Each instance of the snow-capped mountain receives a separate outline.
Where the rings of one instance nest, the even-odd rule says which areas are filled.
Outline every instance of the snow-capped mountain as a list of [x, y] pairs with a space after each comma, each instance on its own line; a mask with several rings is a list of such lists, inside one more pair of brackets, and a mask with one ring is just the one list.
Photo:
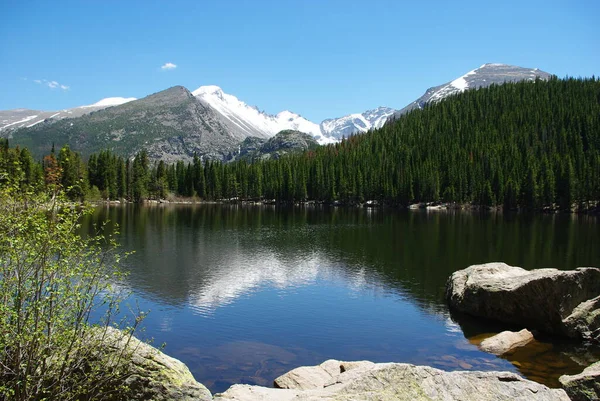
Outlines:
[[547, 80], [552, 75], [536, 68], [526, 68], [504, 64], [492, 63], [487, 63], [450, 82], [434, 87], [428, 89], [424, 95], [399, 111], [393, 114], [395, 118], [416, 108], [423, 108], [427, 103], [440, 101], [447, 97], [464, 91], [470, 89], [475, 89], [489, 86], [493, 84], [501, 84], [507, 82], [515, 82], [527, 80], [532, 81], [538, 78]]
[[[110, 146], [119, 148], [123, 154], [134, 154], [142, 145], [146, 147], [156, 159], [171, 160], [178, 158], [191, 158], [194, 153], [212, 158], [226, 157], [244, 140], [249, 137], [265, 140], [284, 130], [292, 130], [307, 133], [321, 144], [336, 142], [355, 133], [362, 133], [382, 127], [387, 120], [429, 103], [440, 101], [451, 95], [468, 90], [511, 81], [548, 79], [551, 75], [541, 70], [500, 64], [486, 64], [444, 84], [428, 89], [425, 94], [399, 111], [386, 107], [382, 107], [333, 119], [327, 119], [318, 124], [288, 110], [273, 115], [263, 112], [232, 95], [225, 93], [217, 86], [202, 86], [191, 93], [183, 87], [174, 87], [140, 99], [117, 97], [106, 98], [92, 104], [58, 111], [40, 111], [25, 109], [0, 111], [0, 136], [14, 138], [14, 143], [19, 144], [19, 137], [28, 138], [29, 144], [33, 136], [40, 140], [39, 132], [45, 133], [44, 140], [51, 140], [52, 135], [60, 136], [68, 131], [74, 144], [79, 144], [81, 138], [106, 130], [105, 120], [120, 116], [119, 122], [128, 121], [122, 128], [112, 127]], [[140, 135], [153, 136], [152, 142], [147, 137], [143, 142]], [[97, 149], [85, 149], [83, 141], [81, 151], [97, 151]], [[181, 105], [180, 109], [174, 108], [175, 104]], [[139, 109], [143, 109], [146, 113], [138, 113]]]
[[373, 129], [381, 128], [387, 120], [396, 110], [386, 107], [378, 107], [377, 109], [369, 110], [361, 114], [351, 114], [343, 117], [332, 119], [327, 119], [320, 123], [320, 127], [322, 134], [327, 137], [339, 140], [343, 137], [347, 137], [352, 134], [357, 133], [363, 133]]
[[43, 111], [27, 109], [17, 109], [0, 111], [0, 130], [11, 130], [25, 127], [30, 128], [47, 120], [58, 120], [66, 118], [71, 118], [78, 117], [91, 112], [101, 110], [108, 107], [120, 105], [137, 99], [136, 98], [110, 97], [101, 100], [93, 104], [81, 106], [69, 109], [65, 109], [58, 111]]
[[208, 86], [202, 86], [192, 92], [201, 102], [209, 106], [218, 112], [223, 118], [223, 122], [230, 126], [232, 130], [241, 131], [245, 137], [251, 136], [263, 138], [271, 137], [283, 130], [295, 130], [310, 134], [321, 144], [333, 142], [332, 140], [322, 135], [319, 125], [312, 122], [295, 113], [286, 110], [281, 112], [276, 115], [272, 115], [262, 112], [255, 107], [250, 106], [236, 97], [232, 95], [224, 93], [220, 87], [212, 85]]

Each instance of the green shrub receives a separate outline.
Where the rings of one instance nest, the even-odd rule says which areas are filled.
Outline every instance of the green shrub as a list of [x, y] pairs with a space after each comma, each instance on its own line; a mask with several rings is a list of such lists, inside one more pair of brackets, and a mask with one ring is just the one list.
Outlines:
[[[118, 312], [119, 299], [111, 287], [122, 276], [118, 268], [119, 255], [114, 251], [115, 242], [102, 236], [83, 238], [78, 234], [80, 217], [89, 210], [70, 207], [61, 195], [45, 196], [21, 195], [8, 184], [0, 188], [0, 305], [0, 400], [88, 400], [121, 399], [126, 392], [124, 386], [132, 351], [102, 352], [115, 344], [114, 335], [107, 335], [111, 327], [116, 325], [115, 319]], [[128, 341], [139, 321], [137, 317], [127, 330], [118, 331], [122, 337], [118, 341]], [[95, 323], [92, 316], [101, 316]]]

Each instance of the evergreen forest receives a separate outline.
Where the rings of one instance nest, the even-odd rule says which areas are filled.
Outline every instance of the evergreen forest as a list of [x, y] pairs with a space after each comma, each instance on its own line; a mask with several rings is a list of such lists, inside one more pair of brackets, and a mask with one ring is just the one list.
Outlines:
[[345, 138], [339, 143], [284, 156], [276, 160], [243, 160], [227, 163], [195, 157], [190, 163], [178, 162], [169, 165], [162, 161], [152, 162], [144, 150], [131, 160], [107, 150], [91, 155], [86, 162], [65, 143], [57, 152], [53, 148], [43, 160], [35, 161], [27, 149], [11, 148], [5, 138], [0, 144], [0, 182], [16, 182], [23, 191], [43, 191], [61, 186], [72, 200], [125, 199], [132, 201], [167, 198], [171, 196], [194, 197], [205, 200], [274, 200], [280, 202], [298, 202], [310, 200], [329, 203], [358, 204], [369, 200], [398, 207], [420, 202], [442, 202], [539, 210], [546, 208], [570, 210], [574, 207], [586, 208], [596, 205], [600, 199], [600, 81], [593, 77], [588, 79], [554, 78], [547, 81], [508, 83], [462, 93], [397, 118], [378, 130]]

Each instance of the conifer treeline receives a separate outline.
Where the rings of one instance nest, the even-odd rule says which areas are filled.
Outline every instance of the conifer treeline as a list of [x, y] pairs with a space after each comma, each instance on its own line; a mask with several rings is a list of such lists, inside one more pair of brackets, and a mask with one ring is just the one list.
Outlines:
[[406, 205], [410, 203], [440, 201], [538, 209], [550, 205], [568, 209], [575, 203], [597, 202], [600, 198], [600, 81], [596, 79], [554, 79], [547, 81], [511, 83], [463, 93], [421, 110], [415, 110], [371, 133], [353, 136], [339, 143], [275, 160], [224, 164], [218, 161], [202, 161], [196, 156], [191, 163], [151, 163], [143, 150], [131, 161], [107, 151], [92, 155], [86, 166], [78, 155], [65, 146], [55, 156], [53, 152], [40, 163], [35, 164], [27, 150], [9, 149], [6, 140], [1, 147], [0, 170], [18, 178], [23, 185], [38, 189], [60, 183], [73, 199], [92, 198], [124, 198], [136, 201], [148, 198], [164, 198], [171, 194], [211, 200], [226, 199], [273, 199], [281, 201], [309, 200], [352, 203], [374, 200], [389, 204]]

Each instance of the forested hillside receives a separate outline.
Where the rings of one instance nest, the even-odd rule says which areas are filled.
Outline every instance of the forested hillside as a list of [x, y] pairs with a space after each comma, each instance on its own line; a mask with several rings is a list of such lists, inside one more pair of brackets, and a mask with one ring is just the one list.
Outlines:
[[[568, 209], [577, 204], [588, 205], [600, 200], [600, 81], [596, 79], [553, 79], [546, 81], [511, 83], [462, 93], [420, 110], [415, 110], [370, 133], [350, 137], [335, 145], [322, 146], [304, 153], [288, 155], [277, 160], [258, 161], [252, 164], [242, 161], [227, 164], [211, 161], [204, 163], [197, 157], [187, 165], [181, 162], [170, 165], [161, 162], [151, 166], [144, 151], [132, 163], [106, 152], [90, 157], [87, 168], [78, 160], [78, 176], [81, 181], [83, 197], [90, 184], [110, 198], [123, 197], [135, 200], [151, 197], [163, 197], [170, 193], [207, 199], [275, 199], [281, 201], [312, 200], [330, 202], [356, 203], [372, 200], [399, 206], [417, 202], [443, 201], [491, 206], [500, 205], [510, 209], [518, 207], [536, 209], [551, 206]], [[55, 159], [66, 175], [77, 155], [67, 156], [72, 161], [65, 163], [64, 148]], [[74, 182], [66, 182], [63, 175], [62, 184], [71, 188]], [[5, 161], [10, 150], [5, 149], [2, 157]], [[47, 183], [48, 169], [45, 165]]]

